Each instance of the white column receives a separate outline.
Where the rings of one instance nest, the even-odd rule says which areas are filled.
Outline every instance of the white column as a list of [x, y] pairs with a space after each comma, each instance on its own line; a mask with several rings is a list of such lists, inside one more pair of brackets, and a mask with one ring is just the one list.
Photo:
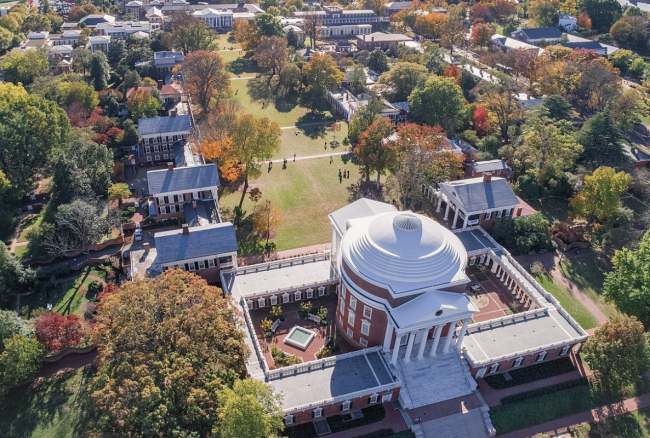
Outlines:
[[405, 357], [404, 361], [408, 363], [410, 362], [410, 358], [413, 346], [417, 333], [418, 332], [414, 331], [409, 333], [409, 339], [407, 344], [407, 348], [405, 353]]
[[449, 328], [447, 337], [445, 338], [445, 342], [443, 348], [443, 353], [447, 353], [455, 330], [455, 326], [457, 325], [458, 321], [458, 320], [450, 323], [450, 328]]
[[423, 358], [425, 346], [426, 346], [428, 336], [428, 332], [430, 328], [425, 328], [427, 329], [423, 329], [423, 334], [421, 343], [419, 347], [417, 358], [417, 360], [421, 360]]
[[463, 323], [458, 339], [457, 337], [456, 345], [458, 350], [461, 351], [462, 346], [462, 342], [466, 333], [466, 332], [470, 318], [466, 318], [463, 322]]
[[438, 325], [434, 329], [435, 333], [432, 348], [430, 354], [431, 357], [435, 357], [440, 339], [441, 334], [443, 326]]
[[446, 205], [446, 209], [444, 219], [446, 221], [450, 220], [449, 219], [449, 214], [451, 201], [450, 203], [449, 199]]
[[452, 225], [452, 229], [455, 229], [456, 227], [457, 219], [459, 215], [459, 211], [458, 206], [456, 206], [455, 213]]
[[389, 321], [388, 323], [385, 335], [383, 347], [383, 351], [386, 352], [390, 351], [390, 346], [392, 338], [393, 330], [393, 326]]
[[394, 346], [391, 362], [392, 365], [396, 365], [399, 353], [400, 347], [400, 335], [396, 333], [396, 337], [395, 348]]
[[440, 194], [438, 198], [438, 202], [436, 212], [438, 212], [438, 214], [441, 210], [442, 198], [442, 194]]
[[468, 220], [469, 215], [467, 214], [465, 214], [464, 222], [463, 223], [463, 227], [462, 227], [463, 229], [467, 228]]

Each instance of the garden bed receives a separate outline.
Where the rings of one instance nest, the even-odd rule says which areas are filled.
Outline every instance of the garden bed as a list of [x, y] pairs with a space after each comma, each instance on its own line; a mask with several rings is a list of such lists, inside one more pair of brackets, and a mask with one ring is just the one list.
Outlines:
[[506, 380], [502, 374], [487, 376], [483, 379], [491, 388], [499, 390], [508, 388], [563, 374], [574, 371], [576, 369], [569, 357], [567, 357], [519, 369], [512, 371], [508, 371], [513, 380]]

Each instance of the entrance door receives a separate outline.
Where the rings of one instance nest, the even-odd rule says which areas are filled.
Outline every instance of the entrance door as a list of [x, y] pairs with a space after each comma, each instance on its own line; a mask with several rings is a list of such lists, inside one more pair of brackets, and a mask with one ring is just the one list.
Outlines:
[[390, 402], [392, 398], [392, 392], [387, 392], [382, 395], [382, 403]]

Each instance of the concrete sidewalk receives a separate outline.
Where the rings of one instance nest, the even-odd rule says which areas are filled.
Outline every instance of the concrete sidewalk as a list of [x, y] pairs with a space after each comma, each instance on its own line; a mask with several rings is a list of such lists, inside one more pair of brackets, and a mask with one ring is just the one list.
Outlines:
[[249, 265], [263, 263], [269, 261], [277, 260], [304, 255], [312, 254], [324, 251], [330, 250], [332, 244], [328, 242], [328, 243], [312, 245], [307, 247], [296, 248], [277, 252], [272, 254], [270, 258], [267, 259], [264, 255], [257, 255], [245, 257], [240, 257], [238, 260], [239, 265]]

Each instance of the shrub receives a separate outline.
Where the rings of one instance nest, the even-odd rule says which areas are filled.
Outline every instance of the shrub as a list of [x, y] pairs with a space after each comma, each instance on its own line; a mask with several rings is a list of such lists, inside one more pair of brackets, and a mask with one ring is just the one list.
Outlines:
[[86, 332], [86, 328], [81, 319], [75, 315], [69, 314], [65, 316], [55, 312], [50, 312], [42, 315], [35, 321], [36, 338], [41, 345], [46, 349], [52, 352], [58, 351], [64, 348], [81, 344], [84, 340]]
[[273, 322], [272, 320], [268, 318], [265, 318], [260, 321], [260, 326], [261, 328], [265, 333], [270, 332], [273, 324]]
[[507, 396], [501, 399], [501, 405], [504, 405], [516, 403], [549, 394], [555, 393], [559, 391], [581, 386], [585, 386], [589, 384], [589, 380], [585, 377], [545, 387], [530, 391], [512, 395], [511, 396]]
[[305, 301], [307, 302], [302, 302], [300, 305], [300, 310], [305, 313], [307, 314], [311, 312], [313, 308], [311, 301]]
[[547, 271], [543, 264], [539, 261], [536, 261], [531, 264], [530, 268], [530, 272], [535, 276], [540, 276], [545, 275]]
[[275, 345], [271, 345], [271, 353], [274, 363], [278, 368], [292, 365], [302, 363], [302, 359], [298, 356], [288, 354], [279, 348]]
[[81, 309], [83, 313], [85, 321], [93, 321], [96, 313], [96, 310], [97, 304], [91, 301], [85, 301], [87, 302], [83, 303]]
[[279, 306], [273, 306], [270, 311], [270, 315], [277, 318], [277, 317], [281, 317], [283, 313], [282, 308], [282, 307], [278, 305]]

